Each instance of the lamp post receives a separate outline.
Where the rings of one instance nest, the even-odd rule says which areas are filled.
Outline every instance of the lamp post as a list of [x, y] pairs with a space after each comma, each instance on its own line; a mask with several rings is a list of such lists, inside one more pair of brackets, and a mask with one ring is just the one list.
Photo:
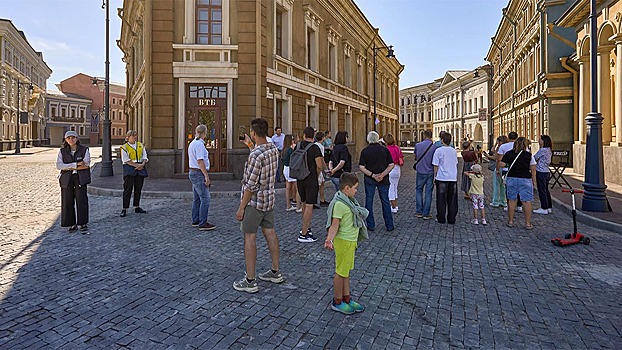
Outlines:
[[16, 132], [16, 137], [15, 154], [20, 154], [21, 152], [20, 128], [21, 120], [20, 103], [21, 105], [20, 94], [20, 90], [22, 85], [26, 85], [28, 84], [28, 90], [31, 91], [35, 88], [34, 87], [32, 83], [24, 83], [20, 82], [18, 78], [17, 80], [17, 109]]
[[607, 187], [604, 183], [604, 171], [602, 141], [602, 125], [603, 117], [598, 111], [598, 95], [597, 86], [598, 82], [597, 71], [597, 50], [598, 42], [595, 36], [597, 29], [596, 0], [591, 0], [590, 18], [590, 32], [592, 36], [590, 43], [591, 96], [591, 112], [587, 114], [586, 118], [587, 130], [585, 167], [584, 188], [584, 193], [582, 201], [582, 209], [586, 211], [601, 212], [607, 211], [609, 207], [605, 190]]
[[374, 113], [373, 130], [376, 131], [377, 120], [376, 93], [376, 80], [377, 64], [376, 59], [378, 50], [387, 49], [387, 53], [386, 57], [391, 58], [395, 58], [393, 47], [392, 45], [385, 47], [376, 47], [375, 40], [372, 47], [373, 51], [373, 87]]
[[[113, 176], [111, 141], [111, 129], [110, 110], [109, 106], [110, 100], [109, 73], [110, 64], [109, 59], [109, 0], [103, 0], [102, 8], [105, 8], [106, 12], [106, 50], [105, 73], [105, 86], [104, 109], [103, 135], [102, 156], [102, 164], [100, 174], [101, 177], [106, 177]], [[96, 83], [98, 78], [93, 78]]]

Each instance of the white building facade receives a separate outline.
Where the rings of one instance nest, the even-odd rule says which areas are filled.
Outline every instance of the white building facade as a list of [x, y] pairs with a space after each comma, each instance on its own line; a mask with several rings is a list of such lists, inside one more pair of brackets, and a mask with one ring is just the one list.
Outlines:
[[433, 133], [436, 137], [442, 130], [452, 134], [455, 146], [459, 146], [459, 141], [466, 138], [473, 141], [474, 145], [478, 145], [484, 148], [490, 145], [490, 110], [489, 106], [490, 96], [490, 66], [486, 65], [470, 71], [447, 71], [438, 89], [431, 93], [433, 113]]
[[433, 106], [431, 94], [434, 91], [440, 86], [441, 80], [439, 79], [432, 82], [419, 85], [400, 90], [399, 95], [400, 112], [399, 117], [400, 126], [399, 127], [399, 140], [407, 145], [419, 142], [424, 139], [423, 134], [424, 130], [432, 130], [433, 126]]
[[77, 131], [81, 144], [90, 144], [91, 122], [91, 112], [90, 107], [92, 100], [86, 97], [69, 93], [66, 94], [59, 91], [49, 91], [46, 95], [46, 120], [45, 137], [49, 140], [49, 144], [53, 146], [59, 146], [63, 143], [65, 131]]
[[[47, 143], [44, 136], [45, 128], [44, 97], [47, 81], [52, 72], [43, 59], [42, 53], [34, 50], [27, 40], [25, 34], [16, 28], [10, 20], [0, 18], [0, 141], [0, 151], [15, 149], [16, 135], [19, 130], [21, 147], [30, 146], [36, 146]], [[18, 112], [27, 112], [27, 118], [22, 118], [21, 123]]]

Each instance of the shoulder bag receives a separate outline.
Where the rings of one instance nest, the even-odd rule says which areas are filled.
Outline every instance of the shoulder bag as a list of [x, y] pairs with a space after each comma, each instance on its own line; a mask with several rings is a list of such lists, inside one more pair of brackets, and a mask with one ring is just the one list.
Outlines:
[[511, 164], [506, 173], [507, 174], [502, 175], [502, 180], [505, 187], [506, 184], [506, 180], [509, 173], [511, 169], [514, 164], [518, 159], [522, 153], [524, 151], [520, 151], [519, 153]]
[[423, 159], [430, 149], [434, 144], [435, 143], [431, 143], [421, 157], [418, 157], [418, 158], [414, 164], [413, 167], [414, 170], [416, 170], [416, 167], [421, 160]]

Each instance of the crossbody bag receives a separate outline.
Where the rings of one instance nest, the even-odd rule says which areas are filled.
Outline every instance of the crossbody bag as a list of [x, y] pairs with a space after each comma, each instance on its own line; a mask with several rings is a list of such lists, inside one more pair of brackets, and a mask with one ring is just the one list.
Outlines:
[[502, 180], [504, 185], [506, 185], [506, 180], [509, 173], [511, 169], [514, 164], [518, 159], [522, 153], [523, 151], [521, 150], [509, 167], [508, 170], [505, 175], [502, 175]]

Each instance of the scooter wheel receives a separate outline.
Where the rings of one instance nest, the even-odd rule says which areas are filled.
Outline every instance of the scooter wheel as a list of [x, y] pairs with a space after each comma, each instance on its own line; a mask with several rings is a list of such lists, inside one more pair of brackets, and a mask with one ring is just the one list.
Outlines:
[[590, 244], [590, 239], [589, 237], [585, 237], [583, 241], [583, 244], [588, 245]]
[[565, 239], [571, 239], [572, 237], [572, 235], [570, 234], [566, 234], [565, 237]]

